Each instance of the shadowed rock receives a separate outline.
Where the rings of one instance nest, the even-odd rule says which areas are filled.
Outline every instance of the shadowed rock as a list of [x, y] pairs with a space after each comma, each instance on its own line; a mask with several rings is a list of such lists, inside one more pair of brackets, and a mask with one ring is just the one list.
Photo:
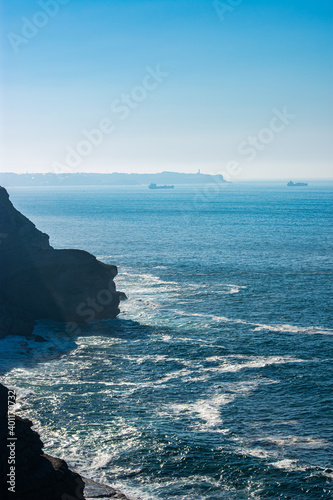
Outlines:
[[85, 496], [86, 500], [90, 500], [97, 499], [95, 500], [107, 499], [109, 498], [115, 500], [129, 500], [125, 495], [111, 487], [106, 485], [102, 485], [84, 477], [83, 476], [83, 480], [85, 484]]
[[[8, 388], [0, 384], [0, 500], [79, 500], [105, 498], [124, 500], [129, 500], [125, 495], [109, 486], [101, 485], [78, 474], [70, 470], [64, 460], [47, 455], [43, 451], [44, 446], [38, 433], [32, 429], [33, 422], [14, 415], [9, 428], [8, 421]], [[15, 443], [13, 455], [10, 455], [9, 443]], [[15, 468], [15, 472], [12, 477], [8, 476], [11, 466]], [[14, 466], [12, 461], [14, 455]], [[8, 482], [12, 479], [12, 483]]]
[[116, 291], [113, 279], [117, 274], [117, 268], [98, 261], [93, 255], [81, 250], [55, 250], [49, 243], [49, 236], [38, 230], [32, 222], [14, 208], [5, 189], [0, 187], [0, 337], [11, 334], [26, 335], [31, 334], [36, 320], [45, 319], [75, 323], [87, 323], [93, 320], [115, 318], [119, 312], [118, 304], [125, 294]]
[[[83, 492], [84, 488], [84, 482], [78, 474], [69, 470], [65, 461], [44, 454], [42, 441], [37, 433], [31, 429], [32, 421], [15, 416], [14, 432], [15, 441], [10, 441], [7, 414], [8, 389], [0, 384], [0, 498], [5, 500], [9, 499], [22, 500], [84, 500]], [[11, 458], [8, 443], [15, 443], [13, 454], [15, 461]], [[15, 473], [13, 477], [8, 476], [10, 467], [15, 467]], [[7, 482], [12, 478], [12, 483]]]

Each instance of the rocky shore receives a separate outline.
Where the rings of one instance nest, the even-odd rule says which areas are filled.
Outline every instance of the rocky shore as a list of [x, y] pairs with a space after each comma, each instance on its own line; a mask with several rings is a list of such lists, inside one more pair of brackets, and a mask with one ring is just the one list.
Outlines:
[[[125, 298], [125, 294], [116, 291], [114, 278], [117, 274], [117, 268], [98, 261], [93, 255], [81, 250], [56, 250], [49, 243], [49, 236], [39, 231], [32, 222], [14, 208], [5, 189], [0, 186], [0, 339], [10, 335], [31, 337], [37, 320], [47, 319], [64, 323], [64, 327], [68, 333], [77, 333], [80, 324], [85, 324], [95, 320], [115, 318], [119, 312], [119, 301]], [[108, 486], [101, 485], [70, 470], [64, 460], [47, 455], [43, 450], [43, 444], [38, 434], [32, 428], [32, 422], [9, 412], [12, 395], [10, 390], [0, 383], [0, 499], [31, 500], [83, 500], [107, 498], [127, 500], [124, 495]], [[44, 341], [36, 336], [35, 341]]]
[[89, 500], [103, 498], [109, 498], [120, 500], [128, 500], [126, 496], [109, 486], [101, 485], [70, 470], [64, 460], [50, 456], [43, 451], [44, 446], [38, 433], [32, 429], [33, 424], [30, 420], [21, 418], [11, 411], [11, 404], [14, 400], [12, 392], [0, 383], [0, 500]]
[[32, 222], [14, 208], [5, 189], [0, 186], [0, 338], [9, 335], [19, 335], [28, 336], [32, 333], [36, 320], [43, 319], [66, 322], [69, 332], [74, 332], [79, 325], [96, 320], [114, 318], [119, 312], [119, 301], [126, 296], [122, 293], [117, 291], [113, 280], [117, 273], [117, 268], [98, 261], [93, 255], [81, 250], [56, 250], [49, 243], [49, 236], [39, 231]]

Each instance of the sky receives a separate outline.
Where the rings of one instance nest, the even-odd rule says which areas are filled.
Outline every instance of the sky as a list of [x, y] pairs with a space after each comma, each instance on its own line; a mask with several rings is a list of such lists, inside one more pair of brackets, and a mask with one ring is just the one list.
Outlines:
[[220, 174], [231, 180], [267, 178], [332, 178], [333, 133], [333, 105], [332, 36], [333, 2], [329, 0], [234, 0], [219, 1], [201, 0], [39, 0], [13, 0], [3, 3], [0, 13], [2, 46], [0, 87], [1, 124], [1, 170], [8, 172], [159, 172], [163, 170]]

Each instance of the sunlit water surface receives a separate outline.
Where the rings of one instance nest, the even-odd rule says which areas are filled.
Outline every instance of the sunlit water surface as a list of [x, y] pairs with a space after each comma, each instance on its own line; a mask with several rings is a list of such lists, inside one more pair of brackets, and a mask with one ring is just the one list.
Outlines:
[[104, 262], [118, 265], [117, 288], [127, 293], [128, 301], [122, 303], [119, 319], [83, 326], [77, 337], [69, 338], [62, 324], [41, 321], [35, 331], [49, 341], [40, 344], [18, 337], [1, 341], [3, 382], [18, 389], [20, 412], [33, 420], [45, 443], [47, 452], [64, 458], [80, 473], [119, 488], [132, 498], [149, 499], [329, 499], [333, 496], [332, 473], [332, 319], [329, 299], [332, 282], [332, 232], [331, 227], [332, 187], [318, 183], [305, 188], [286, 188], [285, 183], [227, 185], [219, 192], [190, 187], [177, 187], [171, 191], [150, 192], [146, 187], [36, 188], [9, 188], [12, 202], [42, 230], [50, 234], [53, 247], [82, 248], [93, 253]]

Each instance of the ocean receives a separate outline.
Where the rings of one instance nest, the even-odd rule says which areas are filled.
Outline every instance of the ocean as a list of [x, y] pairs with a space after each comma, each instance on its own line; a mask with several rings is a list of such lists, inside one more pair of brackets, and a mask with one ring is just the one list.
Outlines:
[[290, 188], [283, 182], [243, 183], [220, 186], [176, 186], [174, 190], [149, 191], [146, 186], [128, 187], [7, 187], [14, 205], [48, 235], [54, 248], [81, 248], [118, 267], [117, 288], [128, 296], [117, 319], [81, 326], [76, 335], [69, 335], [64, 325], [41, 320], [34, 331], [48, 340], [44, 344], [18, 337], [0, 340], [2, 382], [18, 390], [18, 413], [33, 420], [35, 429], [40, 432], [47, 453], [64, 458], [72, 468], [84, 475], [119, 488], [131, 498], [144, 500], [255, 499], [333, 499], [333, 428], [332, 309], [330, 301], [332, 282], [332, 183], [311, 182], [308, 187]]

